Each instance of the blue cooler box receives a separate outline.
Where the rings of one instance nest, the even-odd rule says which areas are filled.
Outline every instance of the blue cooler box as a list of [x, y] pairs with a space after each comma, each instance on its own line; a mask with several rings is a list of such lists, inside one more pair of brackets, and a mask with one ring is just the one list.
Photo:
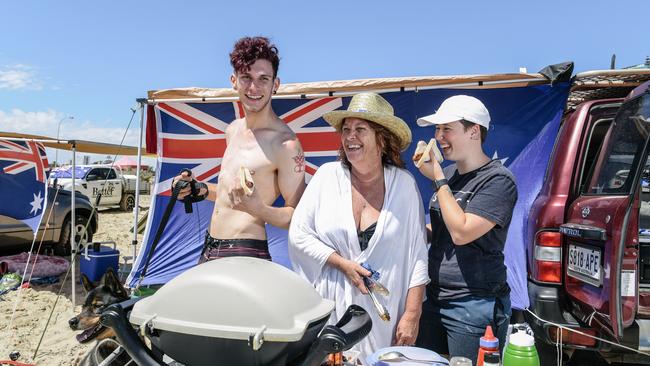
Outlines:
[[118, 274], [119, 250], [116, 249], [116, 245], [113, 241], [108, 243], [112, 243], [112, 247], [103, 245], [95, 245], [89, 244], [80, 257], [80, 272], [86, 275], [90, 281], [99, 281], [109, 267], [112, 267], [115, 273]]

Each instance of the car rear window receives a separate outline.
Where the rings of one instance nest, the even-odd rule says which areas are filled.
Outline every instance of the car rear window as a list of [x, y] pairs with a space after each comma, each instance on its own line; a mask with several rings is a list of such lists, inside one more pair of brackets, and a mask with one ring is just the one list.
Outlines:
[[622, 106], [614, 121], [610, 136], [605, 141], [606, 146], [596, 163], [586, 191], [587, 194], [606, 195], [618, 194], [625, 195], [630, 194], [634, 187], [635, 177], [633, 176], [640, 164], [644, 164], [644, 172], [650, 169], [647, 155], [642, 156], [646, 141], [650, 133], [650, 94], [634, 99]]

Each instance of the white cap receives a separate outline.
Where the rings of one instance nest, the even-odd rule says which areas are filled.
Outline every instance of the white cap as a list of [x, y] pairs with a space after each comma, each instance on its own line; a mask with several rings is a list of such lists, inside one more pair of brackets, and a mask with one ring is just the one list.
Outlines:
[[530, 335], [524, 332], [520, 331], [511, 334], [508, 339], [508, 343], [518, 346], [523, 347], [529, 347], [534, 346], [534, 338]]
[[437, 124], [443, 124], [461, 120], [465, 120], [489, 128], [490, 116], [488, 111], [484, 104], [477, 98], [465, 95], [457, 95], [448, 98], [443, 102], [435, 113], [418, 119], [416, 123], [420, 126], [427, 126]]

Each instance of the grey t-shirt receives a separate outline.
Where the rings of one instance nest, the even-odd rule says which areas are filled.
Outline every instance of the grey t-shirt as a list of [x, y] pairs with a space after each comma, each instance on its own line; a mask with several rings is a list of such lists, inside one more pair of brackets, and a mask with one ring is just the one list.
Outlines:
[[430, 211], [432, 230], [432, 241], [429, 253], [429, 273], [431, 281], [427, 288], [427, 296], [436, 299], [455, 299], [470, 295], [485, 297], [491, 297], [508, 294], [509, 289], [507, 285], [503, 251], [507, 233], [517, 196], [516, 184], [512, 173], [496, 159], [473, 171], [459, 175], [455, 164], [443, 169], [451, 190], [461, 208], [467, 213], [471, 213], [487, 219], [497, 224], [489, 232], [467, 245], [455, 245], [443, 221], [436, 193], [432, 197], [430, 203]]

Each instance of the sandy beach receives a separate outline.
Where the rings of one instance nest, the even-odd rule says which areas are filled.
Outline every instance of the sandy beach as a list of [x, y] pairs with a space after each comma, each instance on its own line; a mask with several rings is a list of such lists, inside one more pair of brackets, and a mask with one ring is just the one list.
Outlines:
[[[9, 352], [18, 351], [22, 356], [17, 360], [24, 363], [39, 365], [77, 365], [95, 343], [81, 344], [74, 338], [77, 333], [68, 327], [68, 320], [80, 312], [85, 295], [82, 284], [76, 283], [76, 307], [72, 303], [72, 291], [70, 277], [62, 274], [58, 282], [50, 285], [38, 285], [18, 291], [11, 291], [0, 297], [0, 360], [9, 360]], [[115, 241], [120, 252], [120, 264], [124, 262], [122, 256], [131, 256], [133, 252], [131, 244], [133, 234], [129, 231], [133, 224], [133, 213], [114, 209], [104, 209], [99, 211], [99, 228], [92, 241]], [[140, 208], [149, 207], [150, 196], [141, 196]], [[79, 267], [77, 262], [76, 267], [76, 278], [79, 279]], [[45, 331], [45, 326], [51, 313], [51, 319]], [[12, 321], [13, 307], [17, 307]], [[141, 217], [146, 210], [140, 210]], [[137, 239], [142, 242], [142, 234]], [[8, 329], [11, 321], [12, 327]]]

